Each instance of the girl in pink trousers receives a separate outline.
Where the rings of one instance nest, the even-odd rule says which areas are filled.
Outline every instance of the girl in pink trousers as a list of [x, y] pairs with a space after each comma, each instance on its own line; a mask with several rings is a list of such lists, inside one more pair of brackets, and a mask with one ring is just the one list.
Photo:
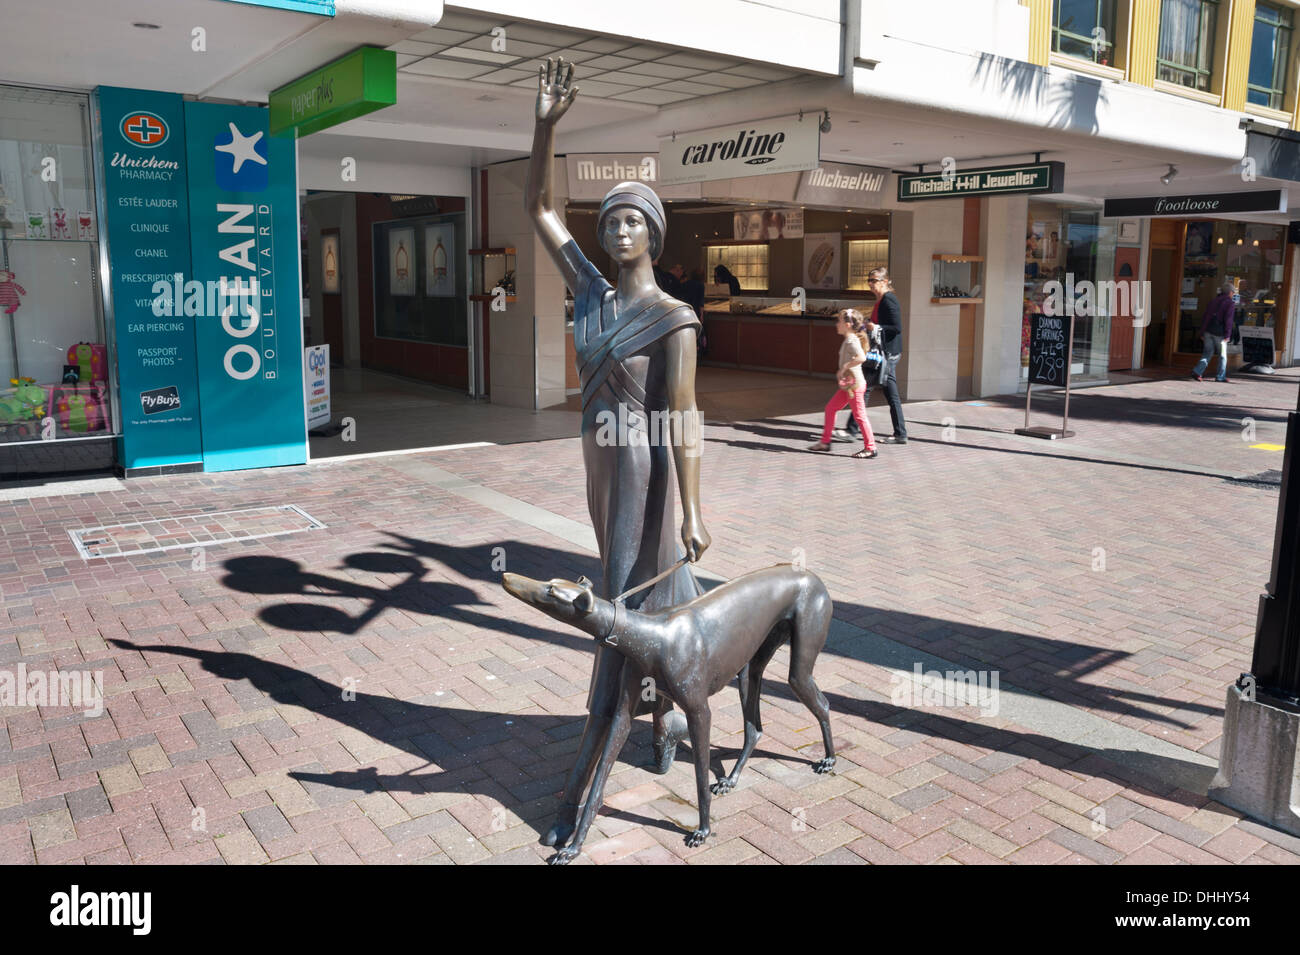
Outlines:
[[868, 459], [877, 457], [876, 443], [865, 409], [866, 382], [862, 370], [869, 341], [868, 327], [861, 313], [854, 309], [843, 309], [836, 316], [836, 330], [844, 339], [839, 352], [839, 366], [837, 377], [840, 387], [825, 406], [823, 432], [820, 441], [810, 446], [809, 451], [829, 452], [835, 416], [846, 404], [850, 404], [852, 414], [863, 434], [864, 448], [854, 454], [853, 458]]

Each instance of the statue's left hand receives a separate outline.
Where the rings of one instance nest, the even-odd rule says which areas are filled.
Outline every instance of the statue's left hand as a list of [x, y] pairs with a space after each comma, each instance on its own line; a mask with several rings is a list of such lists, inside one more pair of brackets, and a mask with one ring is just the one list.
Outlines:
[[681, 536], [687, 554], [692, 562], [697, 562], [711, 543], [711, 537], [701, 522], [689, 518], [683, 521]]

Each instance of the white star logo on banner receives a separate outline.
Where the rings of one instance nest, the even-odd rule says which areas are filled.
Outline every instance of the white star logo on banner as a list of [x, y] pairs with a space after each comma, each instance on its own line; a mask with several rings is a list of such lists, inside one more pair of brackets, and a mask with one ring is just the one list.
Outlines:
[[234, 158], [233, 173], [238, 175], [245, 161], [253, 161], [263, 165], [267, 165], [267, 160], [255, 152], [254, 146], [263, 137], [263, 132], [259, 130], [256, 134], [246, 138], [232, 121], [229, 126], [232, 137], [232, 141], [228, 144], [215, 147], [216, 151], [229, 153]]

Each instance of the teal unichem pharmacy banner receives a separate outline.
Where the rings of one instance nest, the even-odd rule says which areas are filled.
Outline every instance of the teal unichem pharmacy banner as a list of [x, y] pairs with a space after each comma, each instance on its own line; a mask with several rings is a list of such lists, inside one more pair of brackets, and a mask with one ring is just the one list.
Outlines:
[[202, 460], [194, 318], [171, 306], [170, 297], [160, 298], [155, 286], [171, 284], [175, 275], [188, 275], [190, 268], [185, 109], [179, 94], [103, 87], [96, 90], [103, 141], [105, 222], [107, 230], [122, 427], [118, 450], [119, 463], [127, 470], [196, 464]]
[[221, 314], [202, 317], [197, 326], [198, 366], [204, 471], [219, 471], [305, 463], [307, 438], [304, 407], [295, 140], [270, 138], [268, 112], [265, 108], [190, 102], [185, 104], [192, 270], [196, 281], [249, 291], [244, 305], [226, 305]]
[[299, 12], [313, 13], [331, 17], [335, 16], [335, 0], [225, 0], [231, 2]]

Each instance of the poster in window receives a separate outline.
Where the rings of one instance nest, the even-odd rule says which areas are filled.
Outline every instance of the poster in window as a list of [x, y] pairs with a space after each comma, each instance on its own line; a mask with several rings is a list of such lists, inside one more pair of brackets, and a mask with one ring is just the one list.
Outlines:
[[425, 262], [426, 295], [436, 297], [452, 297], [456, 294], [455, 253], [455, 225], [449, 221], [425, 226]]
[[414, 244], [415, 234], [413, 228], [400, 228], [389, 231], [389, 265], [390, 291], [391, 295], [410, 296], [415, 294], [415, 278], [417, 266]]
[[323, 277], [322, 289], [325, 293], [336, 294], [340, 292], [340, 269], [339, 236], [335, 234], [322, 234], [321, 241], [322, 273]]
[[804, 264], [805, 286], [812, 288], [840, 288], [839, 267], [841, 237], [839, 233], [822, 233], [820, 234], [804, 234]]
[[733, 239], [740, 241], [755, 241], [763, 238], [763, 214], [761, 210], [754, 209], [735, 212], [733, 216]]
[[1187, 256], [1201, 256], [1211, 254], [1214, 228], [1214, 223], [1206, 221], [1189, 222], [1187, 229], [1185, 252]]
[[1043, 245], [1045, 237], [1045, 223], [1036, 221], [1031, 223], [1026, 236], [1026, 260], [1041, 260], [1043, 256]]

